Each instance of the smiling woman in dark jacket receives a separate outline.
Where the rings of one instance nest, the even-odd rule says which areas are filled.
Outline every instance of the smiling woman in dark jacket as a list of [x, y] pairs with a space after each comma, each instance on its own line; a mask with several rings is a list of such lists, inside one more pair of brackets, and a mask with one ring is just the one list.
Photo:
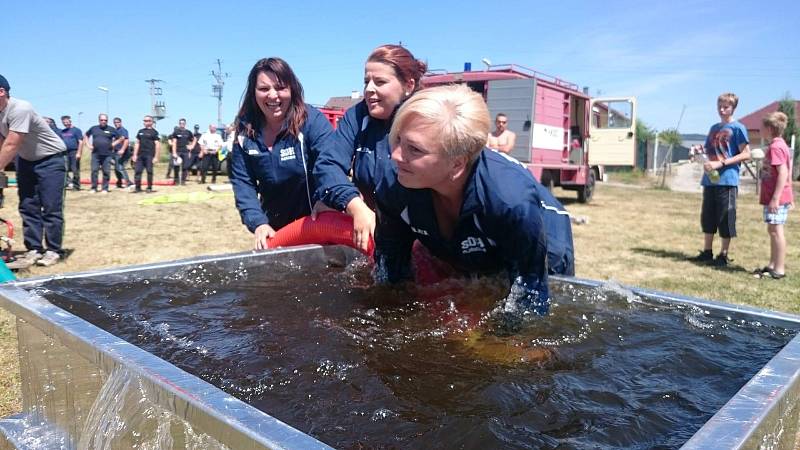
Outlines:
[[319, 111], [304, 102], [302, 86], [289, 65], [281, 59], [273, 57], [259, 60], [251, 69], [242, 105], [236, 119], [236, 134], [231, 156], [231, 179], [237, 208], [245, 225], [255, 236], [255, 249], [266, 249], [266, 240], [274, 235], [277, 230], [296, 219], [310, 214], [315, 186], [311, 175], [321, 144], [332, 134], [332, 126]]

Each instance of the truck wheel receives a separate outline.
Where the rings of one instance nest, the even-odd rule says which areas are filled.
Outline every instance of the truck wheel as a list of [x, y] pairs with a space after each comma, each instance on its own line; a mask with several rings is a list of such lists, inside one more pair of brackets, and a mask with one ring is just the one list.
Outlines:
[[590, 170], [587, 180], [586, 184], [578, 191], [578, 201], [581, 203], [586, 203], [590, 202], [593, 196], [596, 181], [595, 172], [592, 170]]

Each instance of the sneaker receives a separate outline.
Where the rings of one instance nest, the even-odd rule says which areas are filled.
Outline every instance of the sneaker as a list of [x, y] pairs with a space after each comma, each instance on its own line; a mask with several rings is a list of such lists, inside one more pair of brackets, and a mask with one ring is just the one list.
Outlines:
[[714, 260], [712, 250], [702, 250], [697, 256], [690, 258], [691, 261], [701, 263], [708, 263], [713, 261]]
[[767, 274], [773, 270], [768, 266], [764, 266], [764, 267], [753, 270], [752, 274], [757, 277], [761, 277], [762, 275]]
[[36, 261], [36, 264], [41, 266], [45, 266], [45, 267], [53, 265], [59, 262], [61, 258], [59, 254], [51, 250], [47, 250], [41, 258]]
[[87, 191], [91, 194], [95, 194], [99, 191], [95, 188], [94, 188]]
[[31, 265], [35, 263], [43, 257], [42, 253], [36, 250], [31, 250], [16, 258], [20, 261], [24, 261], [25, 264]]
[[140, 188], [136, 189], [136, 188], [131, 192], [137, 194], [143, 193], [143, 190]]
[[153, 191], [153, 189], [149, 187], [146, 189], [146, 193], [152, 193]]
[[133, 185], [128, 185], [125, 189], [130, 192], [134, 192], [135, 190], [135, 186]]
[[770, 270], [767, 275], [773, 279], [781, 279], [785, 277], [787, 275], [784, 273], [779, 273], [773, 270]]
[[721, 253], [716, 256], [713, 262], [713, 265], [719, 267], [727, 267], [731, 260], [728, 256], [727, 254]]
[[74, 188], [70, 185], [66, 185], [65, 188], [65, 190], [69, 190], [68, 191], [73, 189]]
[[99, 192], [102, 194], [109, 194], [109, 190], [105, 190], [105, 189]]

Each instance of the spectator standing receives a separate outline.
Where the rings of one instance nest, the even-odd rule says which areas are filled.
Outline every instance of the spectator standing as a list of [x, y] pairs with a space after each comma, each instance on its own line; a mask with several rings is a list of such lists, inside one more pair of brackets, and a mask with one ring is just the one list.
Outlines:
[[196, 123], [193, 128], [194, 146], [190, 147], [189, 160], [185, 165], [187, 171], [194, 169], [196, 173], [200, 173], [201, 169], [202, 161], [200, 157], [201, 153], [200, 138], [203, 135], [199, 132], [200, 126]]
[[[66, 189], [80, 190], [80, 148], [83, 135], [82, 131], [76, 127], [72, 126], [71, 116], [65, 115], [61, 117], [62, 124], [64, 128], [60, 130], [59, 134], [67, 149], [67, 168]], [[70, 171], [72, 176], [71, 181], [69, 175]]]
[[135, 145], [132, 159], [135, 164], [135, 174], [134, 176], [135, 188], [134, 192], [138, 193], [142, 192], [141, 185], [141, 178], [143, 170], [147, 170], [147, 187], [146, 192], [151, 194], [153, 181], [153, 161], [158, 159], [161, 149], [159, 137], [159, 133], [153, 127], [154, 123], [153, 116], [145, 115], [143, 121], [144, 127], [137, 132], [137, 140]]
[[219, 161], [217, 153], [221, 148], [224, 142], [222, 138], [217, 132], [217, 127], [211, 123], [209, 126], [209, 132], [203, 134], [200, 138], [201, 151], [200, 156], [202, 160], [201, 167], [201, 184], [205, 183], [207, 173], [210, 168], [212, 171], [212, 183], [216, 183], [216, 177], [219, 170]]
[[[741, 123], [735, 120], [733, 115], [738, 103], [738, 97], [732, 93], [723, 93], [718, 98], [716, 108], [721, 121], [711, 126], [706, 139], [704, 149], [708, 160], [704, 164], [704, 174], [701, 181], [703, 188], [703, 197], [701, 211], [701, 225], [704, 236], [704, 248], [693, 260], [697, 262], [710, 263], [723, 267], [728, 265], [729, 261], [728, 255], [731, 239], [736, 236], [736, 200], [738, 192], [740, 162], [750, 160], [750, 151], [747, 130]], [[713, 238], [718, 231], [722, 241], [720, 253], [714, 259], [713, 254]], [[716, 171], [716, 176], [710, 176]]]
[[116, 130], [119, 136], [115, 142], [114, 149], [114, 159], [115, 175], [117, 180], [116, 184], [117, 188], [127, 188], [133, 186], [129, 177], [126, 166], [131, 156], [129, 141], [129, 135], [128, 130], [123, 127], [121, 118], [115, 117], [113, 121]]
[[105, 113], [98, 116], [98, 125], [92, 126], [86, 133], [84, 143], [85, 147], [91, 151], [92, 158], [91, 165], [91, 192], [94, 193], [98, 192], [98, 171], [102, 170], [103, 175], [102, 188], [102, 193], [108, 193], [109, 189], [110, 173], [110, 166], [113, 160], [113, 147], [118, 135], [115, 129], [108, 125], [108, 117]]
[[784, 225], [787, 219], [788, 212], [794, 201], [791, 181], [792, 165], [793, 158], [792, 151], [781, 136], [788, 125], [788, 116], [781, 112], [773, 112], [763, 119], [761, 133], [770, 143], [763, 162], [764, 168], [761, 181], [760, 202], [764, 207], [763, 215], [770, 241], [770, 261], [768, 265], [756, 271], [756, 275], [762, 278], [780, 279], [785, 277], [786, 242], [784, 231]]
[[169, 137], [173, 158], [179, 157], [182, 162], [179, 167], [175, 167], [174, 181], [176, 185], [179, 183], [185, 186], [188, 173], [190, 163], [191, 165], [190, 151], [196, 144], [195, 138], [192, 132], [186, 128], [186, 118], [181, 118], [177, 127]]
[[19, 212], [22, 219], [24, 240], [28, 252], [21, 258], [23, 263], [49, 266], [58, 262], [65, 255], [62, 246], [64, 226], [63, 206], [64, 188], [64, 181], [66, 174], [66, 145], [41, 116], [36, 113], [30, 102], [10, 97], [10, 86], [6, 78], [0, 75], [0, 167], [5, 167], [13, 158], [17, 157], [17, 175], [19, 202]]
[[57, 127], [55, 122], [53, 118], [47, 117], [45, 115], [44, 119], [50, 128], [58, 135], [60, 131]]

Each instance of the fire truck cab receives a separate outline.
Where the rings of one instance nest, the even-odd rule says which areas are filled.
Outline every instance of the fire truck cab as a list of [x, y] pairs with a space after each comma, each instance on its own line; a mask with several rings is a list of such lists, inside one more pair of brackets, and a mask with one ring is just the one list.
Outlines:
[[606, 98], [590, 98], [586, 88], [582, 91], [575, 84], [517, 65], [493, 65], [482, 71], [469, 71], [454, 73], [443, 71], [428, 72], [421, 82], [424, 87], [462, 82], [484, 97], [492, 118], [501, 112], [508, 117], [507, 128], [517, 134], [516, 143], [510, 155], [523, 162], [540, 182], [548, 187], [559, 186], [567, 190], [577, 191], [579, 202], [590, 202], [597, 181], [602, 180], [605, 166], [634, 166], [636, 148], [635, 130], [636, 100], [632, 97]]

